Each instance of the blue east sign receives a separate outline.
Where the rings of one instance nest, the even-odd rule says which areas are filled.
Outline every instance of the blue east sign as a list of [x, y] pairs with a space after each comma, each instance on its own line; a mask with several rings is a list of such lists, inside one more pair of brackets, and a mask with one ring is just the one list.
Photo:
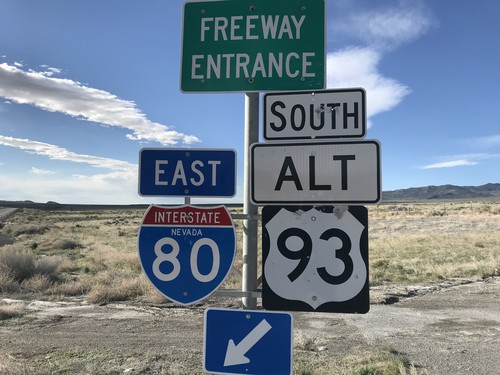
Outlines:
[[139, 162], [139, 195], [144, 196], [164, 196], [233, 197], [236, 193], [236, 152], [231, 149], [161, 149], [145, 148], [140, 151]]

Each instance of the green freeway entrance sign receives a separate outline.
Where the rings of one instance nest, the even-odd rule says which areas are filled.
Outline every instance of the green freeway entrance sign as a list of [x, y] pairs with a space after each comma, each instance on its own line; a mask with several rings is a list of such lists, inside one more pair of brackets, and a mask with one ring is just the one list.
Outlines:
[[236, 0], [189, 2], [184, 3], [182, 53], [181, 62], [181, 91], [186, 92], [209, 92], [303, 90], [321, 89], [325, 87], [325, 0], [252, 0], [248, 1]]

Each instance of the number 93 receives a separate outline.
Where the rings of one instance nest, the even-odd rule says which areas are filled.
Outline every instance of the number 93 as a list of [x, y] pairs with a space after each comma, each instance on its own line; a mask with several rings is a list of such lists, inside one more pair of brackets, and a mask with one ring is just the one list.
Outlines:
[[[279, 236], [277, 240], [277, 246], [280, 253], [285, 257], [292, 260], [299, 260], [299, 262], [293, 271], [287, 275], [291, 282], [295, 281], [305, 270], [310, 260], [313, 246], [311, 237], [305, 230], [298, 228], [290, 228], [283, 231]], [[350, 278], [353, 272], [353, 261], [349, 254], [352, 246], [350, 238], [343, 230], [336, 228], [330, 228], [320, 235], [320, 240], [328, 241], [332, 238], [337, 238], [343, 243], [340, 248], [335, 250], [335, 257], [344, 263], [344, 271], [339, 275], [332, 275], [326, 270], [326, 266], [317, 268], [318, 275], [328, 284], [337, 285], [344, 283]], [[293, 237], [299, 237], [302, 241], [302, 247], [297, 250], [293, 250], [287, 247], [287, 240]]]

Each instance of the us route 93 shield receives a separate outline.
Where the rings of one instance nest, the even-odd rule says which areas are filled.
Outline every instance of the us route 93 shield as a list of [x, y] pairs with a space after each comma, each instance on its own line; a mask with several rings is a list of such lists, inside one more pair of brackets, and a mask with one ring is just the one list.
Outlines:
[[369, 309], [368, 248], [368, 214], [365, 206], [264, 206], [262, 213], [263, 280], [262, 301], [264, 309], [273, 310], [306, 311], [348, 313], [366, 313]]

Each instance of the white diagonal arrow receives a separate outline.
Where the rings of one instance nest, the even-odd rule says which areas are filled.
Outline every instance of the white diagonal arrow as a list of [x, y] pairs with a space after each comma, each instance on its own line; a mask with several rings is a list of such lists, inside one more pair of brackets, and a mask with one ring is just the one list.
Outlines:
[[230, 339], [228, 343], [226, 354], [224, 362], [224, 367], [237, 365], [249, 363], [250, 359], [244, 356], [272, 327], [265, 319], [263, 319], [246, 337], [242, 339], [238, 345], [235, 345], [234, 340]]

